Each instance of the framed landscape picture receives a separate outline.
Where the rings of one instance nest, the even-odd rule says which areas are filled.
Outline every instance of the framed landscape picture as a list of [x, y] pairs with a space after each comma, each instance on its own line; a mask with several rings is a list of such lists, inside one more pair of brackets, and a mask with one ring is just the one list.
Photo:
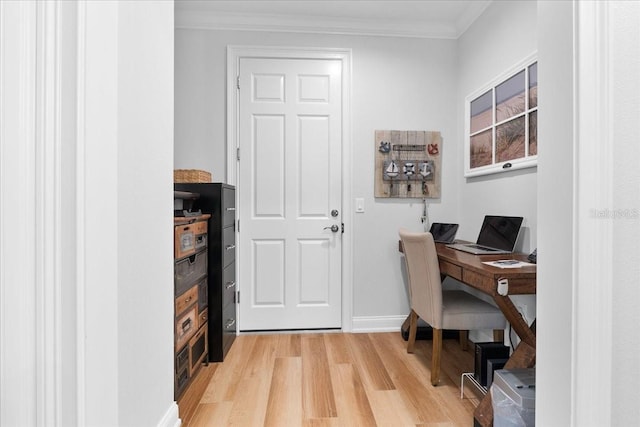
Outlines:
[[537, 113], [538, 109], [537, 98], [537, 60], [534, 54], [467, 97], [465, 101], [465, 176], [470, 177], [529, 167], [537, 166]]

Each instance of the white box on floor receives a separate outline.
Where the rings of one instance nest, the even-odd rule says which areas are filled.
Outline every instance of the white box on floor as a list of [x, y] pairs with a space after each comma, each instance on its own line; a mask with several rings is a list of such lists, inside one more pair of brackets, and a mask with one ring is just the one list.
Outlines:
[[531, 427], [535, 426], [535, 368], [524, 369], [498, 370], [494, 372], [494, 376], [493, 383], [490, 390], [491, 394], [494, 416], [493, 427]]

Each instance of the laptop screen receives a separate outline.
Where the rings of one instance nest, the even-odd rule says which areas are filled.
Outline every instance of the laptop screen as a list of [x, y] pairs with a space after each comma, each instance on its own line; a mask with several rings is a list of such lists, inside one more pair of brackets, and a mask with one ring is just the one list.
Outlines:
[[486, 215], [478, 237], [477, 244], [507, 251], [513, 252], [520, 229], [523, 217], [490, 216]]
[[438, 223], [432, 223], [430, 228], [430, 232], [433, 236], [435, 242], [448, 243], [453, 243], [458, 228], [458, 224]]

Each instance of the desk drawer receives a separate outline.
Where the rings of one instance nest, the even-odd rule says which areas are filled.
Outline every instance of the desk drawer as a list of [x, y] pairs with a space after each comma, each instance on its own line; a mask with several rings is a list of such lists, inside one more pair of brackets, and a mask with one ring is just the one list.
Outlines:
[[193, 308], [189, 310], [183, 315], [176, 319], [176, 331], [175, 335], [176, 343], [176, 348], [180, 348], [196, 333], [198, 321], [197, 316], [197, 307], [193, 305]]
[[174, 258], [179, 259], [193, 254], [198, 250], [207, 246], [207, 221], [196, 222], [196, 223], [177, 226], [175, 228], [174, 244], [175, 250]]
[[189, 356], [189, 362], [190, 376], [194, 377], [193, 376], [195, 372], [199, 367], [199, 363], [203, 360], [208, 351], [208, 330], [206, 324], [197, 331], [197, 333], [190, 339], [188, 348], [190, 349]]
[[462, 280], [462, 269], [460, 266], [450, 263], [446, 261], [440, 261], [439, 266], [441, 274], [446, 275], [453, 278], [458, 280]]
[[175, 299], [175, 311], [177, 317], [186, 309], [191, 305], [197, 301], [198, 297], [198, 286], [193, 286], [193, 287]]

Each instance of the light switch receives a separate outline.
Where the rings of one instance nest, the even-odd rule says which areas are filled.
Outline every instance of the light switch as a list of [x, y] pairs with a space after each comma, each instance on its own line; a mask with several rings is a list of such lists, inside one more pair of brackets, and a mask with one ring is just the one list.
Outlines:
[[365, 209], [364, 208], [364, 199], [362, 198], [357, 198], [355, 199], [356, 209], [356, 213], [364, 213]]

